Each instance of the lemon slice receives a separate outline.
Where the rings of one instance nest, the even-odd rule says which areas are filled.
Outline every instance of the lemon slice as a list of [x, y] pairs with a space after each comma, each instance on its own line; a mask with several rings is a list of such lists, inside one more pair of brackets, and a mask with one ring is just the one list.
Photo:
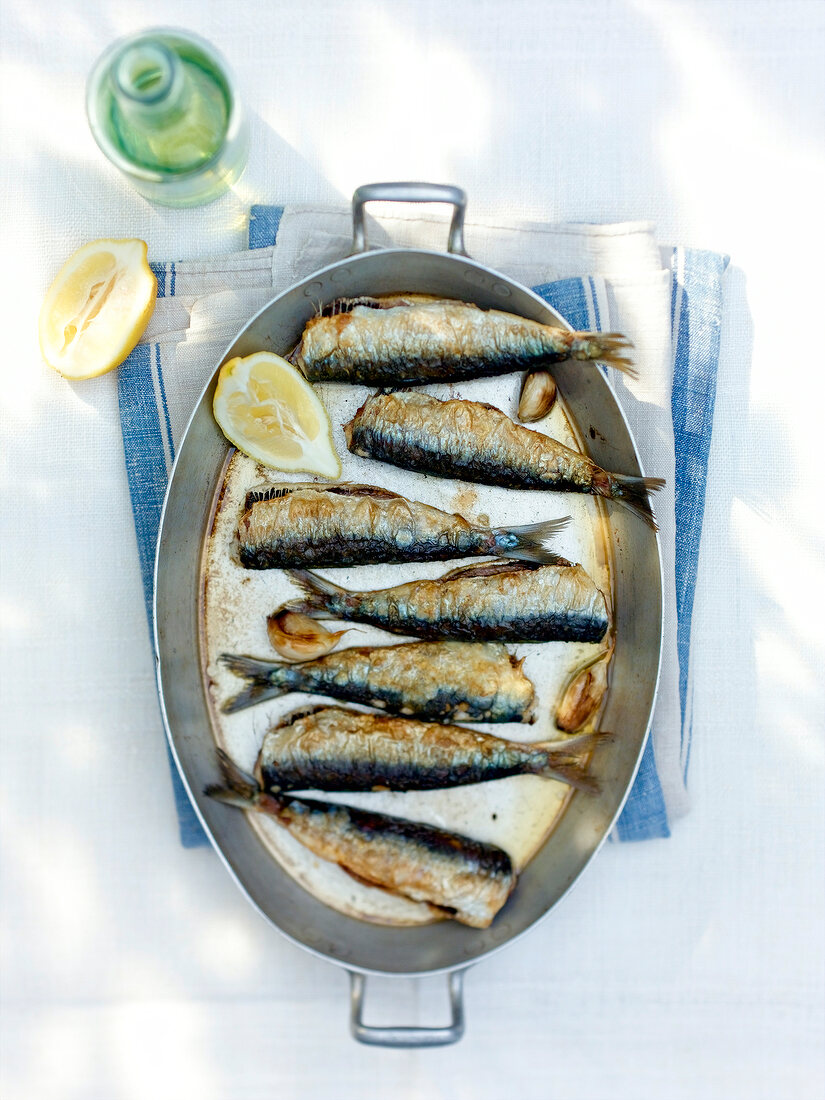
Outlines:
[[46, 295], [39, 317], [39, 335], [42, 354], [48, 364], [67, 378], [75, 380], [90, 378], [104, 373], [118, 366], [137, 344], [152, 314], [156, 298], [156, 279], [147, 262], [147, 244], [137, 239], [101, 239], [89, 243], [78, 250], [65, 262]]
[[233, 358], [221, 367], [213, 402], [214, 415], [225, 436], [239, 449], [252, 458], [281, 471], [314, 473], [333, 479], [340, 478], [341, 465], [332, 443], [330, 422], [327, 412], [310, 384], [299, 371], [280, 356], [267, 352], [256, 352], [244, 358]]

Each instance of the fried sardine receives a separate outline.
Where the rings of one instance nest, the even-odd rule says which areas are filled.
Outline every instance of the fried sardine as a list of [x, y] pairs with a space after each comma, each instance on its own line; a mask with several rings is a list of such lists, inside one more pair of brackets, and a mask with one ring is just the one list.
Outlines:
[[431, 561], [470, 556], [491, 555], [540, 562], [557, 561], [557, 556], [545, 544], [567, 524], [567, 518], [508, 528], [494, 528], [473, 524], [461, 517], [375, 486], [347, 484], [329, 485], [290, 483], [256, 488], [248, 493], [238, 529], [240, 563], [246, 568], [259, 569], [311, 566], [328, 567], [364, 564]]
[[289, 716], [265, 735], [255, 771], [264, 788], [273, 793], [297, 790], [347, 791], [389, 790], [394, 791], [433, 790], [491, 781], [518, 775], [535, 775], [564, 782], [579, 789], [597, 791], [596, 781], [587, 775], [582, 756], [608, 735], [597, 733], [548, 742], [520, 743], [466, 728], [362, 712], [340, 707], [323, 707]]
[[523, 659], [517, 659], [500, 643], [445, 641], [379, 646], [353, 647], [300, 663], [277, 663], [226, 654], [220, 659], [231, 671], [247, 680], [247, 686], [222, 706], [225, 713], [233, 713], [248, 706], [292, 692], [303, 691], [372, 706], [400, 714], [418, 716], [436, 721], [531, 722], [535, 687], [522, 671]]
[[493, 309], [486, 310], [467, 302], [410, 294], [337, 300], [306, 324], [300, 344], [290, 358], [309, 380], [348, 382], [379, 386], [412, 385], [430, 382], [449, 382], [531, 369], [567, 359], [600, 360], [632, 374], [628, 360], [622, 353], [629, 345], [623, 336], [613, 333], [573, 332]]
[[243, 774], [222, 750], [218, 751], [224, 782], [206, 787], [205, 794], [229, 804], [269, 815], [316, 855], [337, 865], [358, 881], [433, 907], [434, 914], [453, 918], [472, 927], [487, 928], [515, 888], [517, 877], [508, 853], [496, 846], [433, 827], [393, 816], [316, 800], [264, 793], [252, 778]]
[[391, 632], [433, 639], [520, 641], [601, 641], [609, 625], [605, 597], [581, 566], [571, 564], [530, 567], [517, 562], [493, 562], [461, 566], [436, 579], [412, 581], [389, 588], [370, 591], [351, 591], [306, 570], [289, 570], [289, 576], [303, 589], [305, 597], [284, 604], [284, 609], [303, 613], [317, 618], [340, 619], [368, 623]]
[[517, 489], [588, 493], [628, 506], [652, 527], [656, 526], [647, 493], [664, 485], [663, 480], [607, 472], [588, 458], [545, 435], [515, 423], [505, 413], [488, 404], [458, 399], [440, 400], [419, 390], [377, 394], [368, 398], [344, 429], [349, 449], [354, 454], [433, 475]]

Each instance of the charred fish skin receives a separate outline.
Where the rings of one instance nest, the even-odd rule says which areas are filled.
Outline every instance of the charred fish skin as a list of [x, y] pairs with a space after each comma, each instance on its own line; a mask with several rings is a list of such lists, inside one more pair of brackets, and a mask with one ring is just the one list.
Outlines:
[[307, 324], [292, 360], [310, 381], [337, 381], [381, 386], [412, 385], [435, 381], [448, 382], [497, 375], [546, 365], [566, 359], [605, 360], [620, 369], [629, 370], [629, 360], [621, 354], [628, 344], [618, 334], [581, 333], [543, 324], [494, 309], [486, 310], [467, 302], [413, 295], [395, 295], [384, 298], [362, 298], [334, 303]]
[[610, 622], [604, 596], [581, 566], [569, 564], [519, 568], [519, 563], [503, 564], [501, 571], [479, 573], [472, 567], [458, 568], [435, 580], [419, 580], [384, 589], [360, 592], [345, 589], [306, 570], [289, 570], [290, 577], [306, 593], [303, 599], [288, 602], [285, 608], [311, 615], [366, 623], [388, 631], [428, 639], [484, 640], [517, 642], [570, 641], [595, 642], [602, 640]]
[[476, 928], [487, 928], [515, 888], [517, 876], [507, 853], [496, 846], [405, 819], [318, 800], [264, 793], [252, 778], [244, 774], [219, 750], [223, 782], [206, 788], [205, 794], [229, 804], [269, 815], [301, 843], [322, 858], [337, 864], [359, 881], [434, 907], [440, 914]]
[[441, 400], [416, 390], [390, 393], [378, 393], [368, 398], [344, 429], [349, 450], [357, 455], [382, 461], [407, 469], [514, 489], [574, 492], [599, 496], [628, 506], [655, 529], [656, 525], [647, 492], [662, 487], [664, 480], [608, 472], [586, 457], [543, 434], [517, 424], [493, 405], [458, 399]]
[[333, 792], [386, 790], [397, 791], [427, 791], [487, 782], [520, 775], [536, 775], [565, 782], [579, 789], [596, 791], [599, 785], [588, 775], [581, 757], [610, 735], [598, 733], [555, 742], [520, 743], [461, 727], [353, 711], [342, 707], [323, 707], [289, 716], [265, 735], [255, 771], [264, 788], [273, 793], [312, 789]]
[[354, 647], [325, 655], [318, 659], [295, 664], [269, 662], [247, 657], [226, 654], [220, 659], [224, 665], [247, 681], [247, 685], [221, 708], [231, 714], [256, 703], [298, 690], [380, 708], [396, 714], [415, 715], [435, 721], [533, 722], [534, 686], [522, 670], [523, 660], [518, 660], [500, 643], [446, 641], [409, 643], [400, 645]]
[[364, 564], [435, 561], [476, 555], [498, 555], [532, 561], [553, 561], [557, 557], [545, 544], [566, 525], [567, 518], [512, 528], [490, 528], [472, 524], [458, 514], [446, 512], [374, 486], [345, 484], [332, 486], [296, 483], [261, 487], [248, 493], [238, 528], [239, 560], [248, 569], [297, 568], [306, 565], [329, 567]]

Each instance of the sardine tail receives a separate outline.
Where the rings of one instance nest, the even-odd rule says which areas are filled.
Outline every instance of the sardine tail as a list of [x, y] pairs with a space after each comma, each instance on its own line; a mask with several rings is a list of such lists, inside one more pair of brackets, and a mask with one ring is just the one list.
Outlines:
[[222, 705], [223, 713], [234, 713], [254, 704], [283, 695], [291, 689], [284, 681], [287, 670], [276, 664], [240, 655], [222, 654], [219, 659], [222, 665], [247, 682], [242, 690]]
[[568, 739], [562, 742], [554, 742], [547, 745], [547, 763], [539, 774], [562, 781], [575, 788], [590, 793], [599, 793], [600, 786], [596, 779], [587, 773], [587, 766], [580, 757], [585, 754], [589, 753], [599, 745], [612, 740], [612, 733], [595, 732]]
[[288, 576], [304, 593], [304, 599], [291, 601], [284, 607], [289, 610], [322, 617], [327, 611], [331, 599], [344, 593], [345, 589], [307, 570], [299, 569], [290, 569], [285, 571]]
[[583, 332], [574, 334], [570, 352], [573, 359], [587, 359], [601, 361], [634, 379], [640, 377], [631, 360], [625, 353], [634, 346], [624, 335], [617, 333]]
[[639, 477], [612, 473], [608, 475], [609, 486], [608, 491], [601, 494], [628, 507], [635, 512], [654, 530], [659, 530], [648, 494], [661, 488], [665, 485], [665, 479], [653, 477]]
[[568, 759], [553, 759], [552, 755], [548, 759], [548, 763], [546, 767], [540, 774], [563, 782], [575, 789], [585, 791], [592, 794], [599, 793], [600, 787], [597, 781], [587, 774], [586, 767], [581, 761]]
[[216, 752], [223, 782], [209, 785], [204, 789], [204, 794], [219, 801], [245, 809], [256, 809], [261, 790], [254, 778], [243, 771], [235, 764], [224, 750], [219, 748]]
[[517, 527], [493, 529], [496, 540], [496, 553], [502, 557], [543, 564], [561, 564], [567, 561], [548, 548], [547, 543], [566, 527], [570, 521], [570, 516]]

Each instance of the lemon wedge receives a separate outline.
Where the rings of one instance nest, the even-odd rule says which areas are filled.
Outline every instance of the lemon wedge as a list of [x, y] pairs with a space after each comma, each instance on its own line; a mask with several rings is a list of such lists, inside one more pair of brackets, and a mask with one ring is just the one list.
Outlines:
[[340, 478], [341, 465], [332, 443], [331, 426], [327, 412], [310, 384], [298, 370], [278, 355], [267, 352], [257, 352], [243, 358], [233, 358], [221, 367], [213, 402], [213, 410], [217, 422], [227, 439], [248, 456], [280, 471], [313, 473], [332, 479]]
[[46, 295], [39, 317], [39, 335], [42, 354], [47, 363], [65, 377], [74, 380], [96, 377], [118, 366], [137, 344], [153, 311], [156, 298], [156, 279], [147, 261], [147, 244], [139, 239], [102, 239], [93, 241], [77, 250], [63, 265]]

